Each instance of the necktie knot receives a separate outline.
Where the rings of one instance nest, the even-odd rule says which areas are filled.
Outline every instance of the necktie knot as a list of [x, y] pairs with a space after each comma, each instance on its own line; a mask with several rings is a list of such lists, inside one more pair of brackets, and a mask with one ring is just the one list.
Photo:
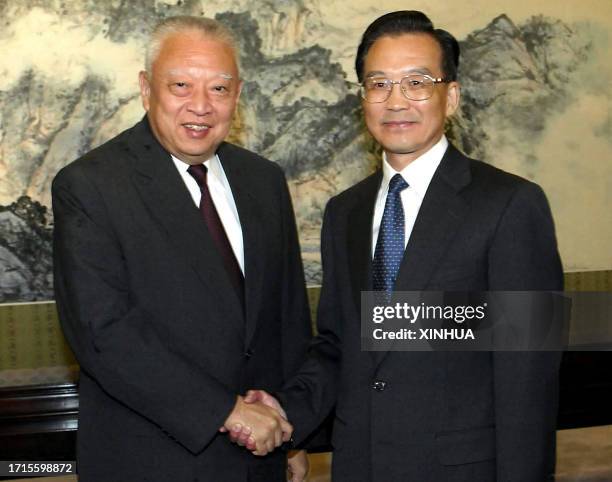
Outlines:
[[207, 167], [201, 163], [197, 165], [190, 165], [187, 171], [196, 181], [199, 187], [202, 188], [202, 186], [206, 185], [207, 181]]
[[399, 193], [408, 187], [408, 184], [400, 174], [395, 174], [392, 178], [389, 183], [389, 194], [394, 194]]

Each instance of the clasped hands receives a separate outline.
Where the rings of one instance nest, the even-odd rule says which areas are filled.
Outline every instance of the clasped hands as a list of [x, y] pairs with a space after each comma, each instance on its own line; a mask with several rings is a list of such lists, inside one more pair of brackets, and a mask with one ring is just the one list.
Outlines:
[[[262, 456], [272, 451], [281, 444], [290, 440], [293, 430], [292, 426], [287, 420], [287, 415], [277, 400], [273, 396], [262, 390], [249, 390], [244, 398], [239, 396], [235, 406], [220, 431], [229, 432], [229, 436], [232, 441], [247, 448], [255, 455]], [[305, 482], [309, 469], [309, 462], [305, 450], [289, 451], [287, 456], [288, 470], [291, 482]]]
[[230, 439], [234, 442], [244, 446], [255, 455], [262, 456], [267, 454], [283, 443], [290, 440], [294, 428], [287, 420], [286, 413], [275, 398], [263, 390], [250, 390], [245, 397], [238, 396], [236, 404], [220, 431], [229, 433]]

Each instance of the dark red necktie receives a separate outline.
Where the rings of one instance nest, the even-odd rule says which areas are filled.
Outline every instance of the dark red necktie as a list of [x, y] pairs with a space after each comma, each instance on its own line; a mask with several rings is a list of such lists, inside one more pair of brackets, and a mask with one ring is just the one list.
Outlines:
[[191, 165], [188, 169], [189, 174], [195, 179], [199, 186], [201, 191], [201, 197], [199, 209], [211, 236], [221, 256], [222, 260], [231, 282], [235, 287], [242, 302], [244, 305], [244, 278], [220, 218], [212, 200], [207, 184], [207, 167], [201, 164], [199, 165]]

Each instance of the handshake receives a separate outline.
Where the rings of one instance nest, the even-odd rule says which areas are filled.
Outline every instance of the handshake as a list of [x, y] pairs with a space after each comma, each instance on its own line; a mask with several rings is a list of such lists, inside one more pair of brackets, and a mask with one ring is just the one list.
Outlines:
[[[293, 426], [287, 420], [287, 415], [275, 397], [262, 390], [249, 390], [245, 397], [239, 396], [233, 410], [219, 430], [228, 433], [231, 440], [239, 445], [244, 446], [255, 455], [263, 456], [273, 451], [284, 442], [288, 442], [292, 438]], [[287, 453], [287, 467], [291, 482], [305, 482], [309, 469], [309, 461], [305, 450], [294, 450]]]
[[250, 450], [254, 455], [263, 456], [273, 451], [284, 442], [288, 442], [292, 438], [293, 426], [287, 420], [287, 415], [277, 400], [273, 396], [262, 390], [249, 390], [245, 397], [239, 396], [232, 411], [220, 429], [221, 432], [227, 432], [232, 441]]

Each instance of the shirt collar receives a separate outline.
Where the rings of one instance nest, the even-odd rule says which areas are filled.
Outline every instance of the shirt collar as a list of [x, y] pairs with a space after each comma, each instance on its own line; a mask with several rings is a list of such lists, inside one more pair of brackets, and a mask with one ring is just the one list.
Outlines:
[[[220, 161], [216, 153], [214, 155], [203, 163], [206, 167], [209, 175], [216, 177], [217, 179], [221, 179], [221, 174], [220, 176], [221, 168]], [[182, 161], [173, 155], [171, 155], [172, 160], [179, 171], [186, 174], [188, 169], [190, 165]]]
[[398, 172], [388, 163], [385, 152], [383, 152], [382, 161], [382, 167], [383, 175], [382, 186], [387, 186], [394, 175], [399, 173], [413, 190], [423, 198], [434, 174], [442, 159], [442, 158], [448, 147], [448, 141], [444, 134], [439, 141], [431, 148], [426, 152], [406, 166], [405, 168]]

